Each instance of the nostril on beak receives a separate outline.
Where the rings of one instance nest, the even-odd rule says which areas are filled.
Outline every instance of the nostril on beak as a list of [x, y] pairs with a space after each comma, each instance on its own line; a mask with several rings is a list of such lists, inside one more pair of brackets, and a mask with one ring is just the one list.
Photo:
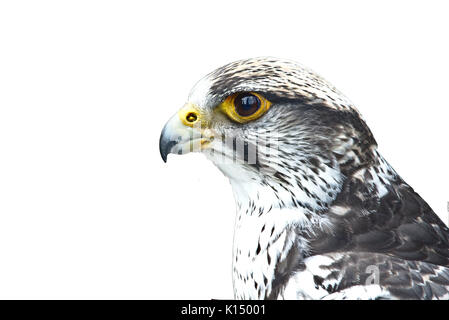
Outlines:
[[187, 104], [182, 108], [178, 111], [178, 114], [180, 119], [185, 126], [193, 127], [194, 126], [198, 123], [202, 122], [201, 115], [200, 111], [195, 106], [191, 104]]
[[190, 123], [194, 123], [198, 118], [197, 114], [193, 112], [189, 112], [186, 116], [186, 121]]

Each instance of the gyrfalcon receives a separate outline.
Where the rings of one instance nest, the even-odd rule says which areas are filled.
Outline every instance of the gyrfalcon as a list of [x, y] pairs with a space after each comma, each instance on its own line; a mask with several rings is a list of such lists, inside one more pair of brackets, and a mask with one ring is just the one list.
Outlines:
[[295, 62], [273, 58], [255, 58], [230, 63], [208, 74], [194, 86], [185, 105], [165, 124], [160, 139], [160, 153], [165, 162], [169, 153], [181, 154], [193, 151], [201, 151], [228, 177], [232, 187], [237, 209], [235, 224], [232, 267], [234, 295], [238, 299], [449, 299], [449, 230], [423, 199], [405, 182], [379, 153], [376, 142], [369, 128], [353, 104], [331, 84], [312, 71]]

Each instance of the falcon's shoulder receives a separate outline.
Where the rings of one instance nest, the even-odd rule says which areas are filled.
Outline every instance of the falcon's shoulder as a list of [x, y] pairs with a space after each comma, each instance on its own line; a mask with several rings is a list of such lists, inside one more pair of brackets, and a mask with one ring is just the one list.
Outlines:
[[449, 229], [422, 198], [409, 186], [402, 181], [384, 186], [385, 190], [382, 197], [372, 196], [372, 190], [365, 184], [353, 180], [345, 186], [346, 190], [342, 191], [327, 214], [332, 226], [329, 230], [318, 231], [316, 235], [310, 239], [311, 254], [315, 255], [330, 252], [344, 252], [348, 251], [380, 253], [401, 259], [426, 262], [442, 266], [449, 266]]
[[298, 258], [294, 246], [277, 269], [277, 279], [274, 283], [273, 292], [282, 297], [289, 293], [289, 288], [297, 288], [292, 290], [296, 298], [377, 299], [385, 298], [412, 299], [449, 299], [449, 229], [422, 198], [393, 171], [389, 180], [382, 173], [372, 169], [354, 173], [344, 183], [338, 196], [325, 214], [329, 227], [324, 229], [320, 228], [306, 235], [297, 229], [298, 237], [306, 237], [309, 249], [305, 257]]

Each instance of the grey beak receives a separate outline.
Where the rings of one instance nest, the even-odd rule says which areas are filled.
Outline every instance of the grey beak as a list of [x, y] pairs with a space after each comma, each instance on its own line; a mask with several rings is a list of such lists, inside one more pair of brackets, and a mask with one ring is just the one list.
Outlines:
[[159, 142], [159, 148], [161, 156], [164, 162], [167, 162], [168, 155], [171, 153], [182, 154], [199, 151], [201, 150], [201, 142], [203, 139], [202, 133], [196, 128], [184, 124], [181, 119], [178, 113], [177, 113], [169, 119], [162, 130]]
[[171, 140], [169, 134], [167, 134], [167, 124], [162, 131], [161, 134], [159, 142], [159, 148], [162, 159], [165, 162], [167, 162], [167, 157], [173, 147], [177, 144], [177, 140]]

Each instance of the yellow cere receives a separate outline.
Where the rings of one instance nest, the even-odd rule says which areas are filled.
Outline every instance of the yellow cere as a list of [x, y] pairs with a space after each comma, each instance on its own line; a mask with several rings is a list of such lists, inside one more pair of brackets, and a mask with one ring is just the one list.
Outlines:
[[195, 105], [188, 103], [190, 104], [187, 104], [177, 112], [180, 119], [184, 125], [192, 127], [198, 125], [201, 120], [200, 113], [198, 109]]
[[218, 107], [221, 111], [227, 115], [230, 119], [239, 123], [245, 123], [259, 118], [268, 111], [271, 106], [271, 102], [266, 99], [261, 95], [257, 93], [253, 92], [247, 92], [259, 98], [260, 102], [260, 108], [254, 113], [248, 116], [243, 116], [237, 113], [235, 106], [235, 98], [240, 94], [238, 93], [232, 94], [223, 101]]

